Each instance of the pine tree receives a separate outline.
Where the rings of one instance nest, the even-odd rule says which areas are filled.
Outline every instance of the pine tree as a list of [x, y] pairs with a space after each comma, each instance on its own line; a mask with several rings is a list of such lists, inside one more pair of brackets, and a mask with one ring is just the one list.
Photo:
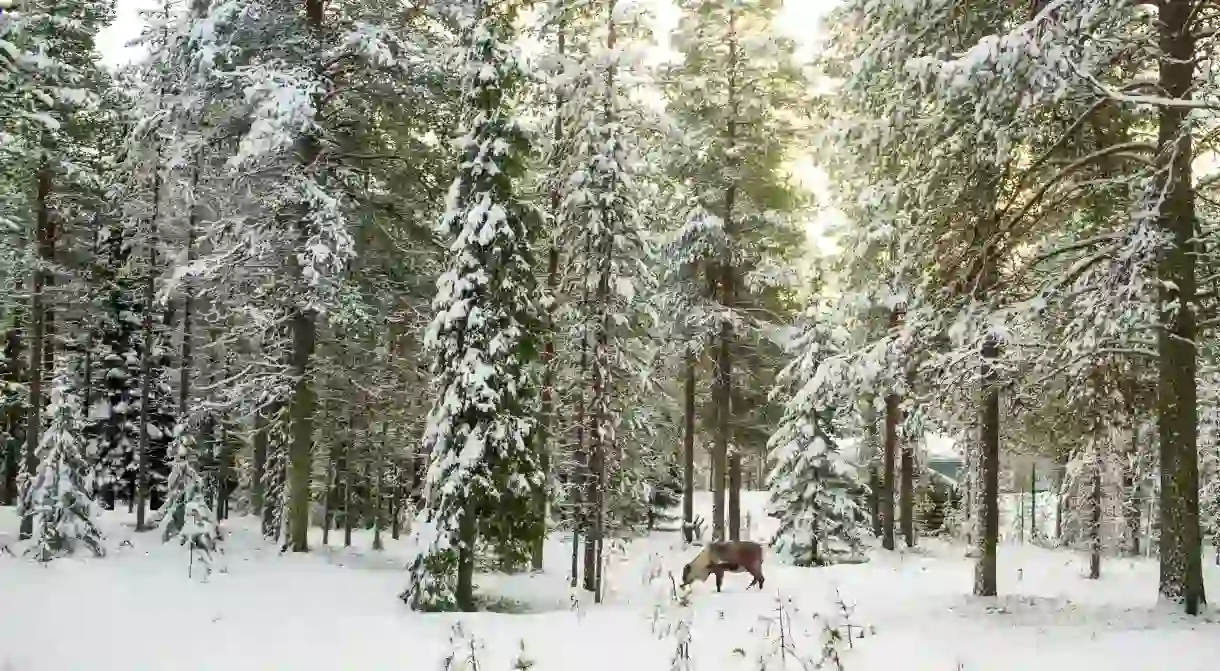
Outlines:
[[426, 343], [434, 355], [435, 397], [422, 445], [430, 460], [425, 487], [430, 534], [420, 534], [423, 551], [413, 565], [410, 585], [402, 597], [415, 609], [473, 609], [474, 545], [483, 536], [502, 557], [527, 557], [540, 529], [532, 501], [544, 478], [532, 436], [535, 426], [535, 381], [529, 368], [537, 357], [532, 325], [537, 315], [537, 291], [530, 246], [537, 214], [516, 195], [530, 146], [513, 109], [513, 93], [523, 75], [512, 42], [517, 3], [472, 0], [460, 8], [463, 56], [460, 68], [465, 106], [459, 171], [451, 186], [439, 232], [450, 238], [448, 268], [438, 281], [434, 318], [426, 333]]
[[48, 561], [58, 556], [72, 554], [81, 543], [96, 556], [104, 556], [101, 533], [94, 521], [94, 506], [87, 477], [90, 468], [84, 458], [80, 434], [82, 423], [78, 401], [73, 391], [70, 376], [61, 371], [53, 381], [48, 412], [50, 423], [43, 432], [39, 445], [37, 470], [28, 482], [19, 511], [20, 516], [32, 519], [33, 537], [29, 551], [40, 561]]
[[217, 550], [221, 535], [203, 480], [195, 468], [195, 440], [188, 426], [181, 424], [174, 427], [174, 435], [170, 447], [173, 458], [167, 482], [166, 500], [156, 514], [164, 543], [178, 537], [180, 544], [188, 544], [193, 557], [197, 557], [202, 561], [207, 572], [211, 572], [212, 558]]
[[806, 316], [808, 321], [801, 336], [794, 345], [796, 357], [780, 375], [781, 383], [795, 390], [787, 403], [784, 416], [769, 442], [774, 466], [768, 477], [772, 508], [780, 513], [780, 525], [774, 541], [777, 548], [802, 566], [821, 565], [832, 561], [836, 551], [857, 552], [869, 524], [869, 517], [860, 505], [859, 491], [867, 489], [858, 477], [857, 465], [849, 462], [838, 446], [832, 410], [828, 405], [834, 397], [823, 384], [824, 366], [834, 353], [831, 334], [825, 327], [825, 317], [811, 309]]

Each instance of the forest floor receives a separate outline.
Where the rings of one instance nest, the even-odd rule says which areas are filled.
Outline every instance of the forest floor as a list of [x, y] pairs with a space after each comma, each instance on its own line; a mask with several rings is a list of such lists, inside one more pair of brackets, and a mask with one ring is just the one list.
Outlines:
[[[225, 554], [208, 580], [188, 576], [188, 554], [178, 543], [162, 545], [156, 532], [136, 534], [126, 514], [104, 519], [109, 556], [103, 559], [64, 559], [42, 566], [20, 556], [14, 510], [0, 507], [0, 542], [18, 553], [17, 558], [0, 551], [0, 671], [215, 671], [434, 671], [456, 649], [455, 669], [559, 671], [778, 670], [813, 669], [821, 657], [829, 628], [852, 637], [837, 644], [846, 671], [1159, 670], [1169, 665], [1177, 671], [1214, 670], [1220, 654], [1220, 611], [1193, 619], [1163, 611], [1156, 604], [1157, 567], [1153, 561], [1106, 558], [1100, 581], [1084, 579], [1084, 556], [1011, 543], [1000, 547], [999, 599], [971, 598], [972, 564], [962, 546], [929, 539], [913, 550], [874, 553], [869, 563], [803, 570], [767, 557], [765, 589], [746, 591], [747, 575], [726, 575], [724, 593], [716, 594], [712, 579], [696, 587], [687, 608], [673, 602], [669, 576], [694, 554], [673, 531], [657, 532], [610, 553], [605, 604], [593, 605], [567, 586], [569, 551], [558, 535], [548, 549], [546, 571], [532, 575], [480, 574], [479, 591], [512, 613], [426, 615], [409, 612], [397, 596], [406, 584], [407, 542], [387, 539], [385, 551], [372, 551], [370, 533], [357, 532], [352, 548], [341, 548], [341, 532], [324, 548], [317, 529], [310, 554], [283, 554], [259, 537], [255, 519], [228, 520]], [[761, 494], [743, 496], [752, 538], [764, 539], [774, 521], [763, 516]], [[671, 665], [682, 638], [683, 622], [689, 622], [691, 666]], [[1220, 600], [1220, 569], [1207, 561], [1208, 586]], [[473, 645], [478, 665], [463, 667]]]

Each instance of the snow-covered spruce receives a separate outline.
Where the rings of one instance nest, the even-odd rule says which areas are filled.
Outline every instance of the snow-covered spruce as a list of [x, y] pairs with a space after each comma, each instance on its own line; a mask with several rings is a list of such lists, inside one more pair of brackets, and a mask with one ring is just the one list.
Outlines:
[[827, 390], [821, 387], [826, 374], [818, 374], [831, 351], [830, 335], [823, 328], [818, 315], [811, 310], [803, 334], [796, 342], [796, 356], [780, 375], [781, 384], [796, 390], [786, 404], [784, 416], [769, 442], [774, 466], [768, 477], [772, 509], [778, 512], [780, 524], [774, 542], [778, 551], [789, 556], [795, 564], [804, 566], [830, 564], [837, 552], [857, 552], [868, 523], [868, 516], [859, 503], [859, 496], [865, 488], [858, 478], [856, 466], [847, 460], [838, 446]]
[[208, 501], [204, 482], [194, 467], [195, 453], [195, 440], [188, 426], [180, 424], [175, 426], [173, 439], [170, 446], [170, 453], [174, 455], [167, 483], [166, 501], [158, 511], [158, 522], [164, 543], [178, 537], [180, 544], [189, 544], [190, 551], [200, 560], [207, 572], [211, 571], [213, 555], [217, 550], [221, 535], [213, 510]]
[[425, 484], [429, 538], [417, 538], [428, 544], [414, 563], [404, 600], [415, 609], [472, 609], [475, 540], [483, 537], [502, 557], [525, 556], [543, 527], [532, 506], [534, 489], [543, 485], [544, 477], [533, 440], [536, 405], [531, 364], [537, 353], [530, 327], [538, 309], [528, 222], [537, 216], [515, 193], [530, 148], [512, 108], [511, 93], [522, 76], [513, 42], [512, 18], [502, 3], [473, 0], [463, 5], [463, 56], [461, 70], [464, 107], [463, 132], [457, 141], [462, 157], [439, 229], [449, 240], [449, 257], [433, 303], [436, 315], [426, 332], [425, 344], [436, 357], [433, 368], [436, 397], [428, 418], [422, 448], [431, 456]]
[[42, 434], [37, 455], [39, 466], [28, 482], [28, 486], [21, 500], [19, 514], [31, 517], [33, 533], [28, 552], [40, 561], [48, 561], [56, 557], [71, 554], [82, 544], [96, 556], [104, 555], [103, 536], [94, 522], [95, 505], [89, 494], [90, 488], [87, 478], [89, 467], [84, 458], [80, 435], [82, 423], [78, 400], [72, 390], [69, 376], [62, 371], [54, 379], [48, 413], [51, 421]]

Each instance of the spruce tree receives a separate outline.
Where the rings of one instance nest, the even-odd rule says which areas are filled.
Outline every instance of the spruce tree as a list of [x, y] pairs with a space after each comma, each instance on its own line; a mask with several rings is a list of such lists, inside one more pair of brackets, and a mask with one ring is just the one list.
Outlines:
[[536, 410], [535, 387], [531, 366], [538, 357], [532, 329], [537, 313], [537, 294], [530, 244], [537, 215], [517, 194], [530, 147], [513, 108], [513, 94], [523, 75], [512, 40], [518, 3], [472, 0], [459, 7], [462, 32], [463, 131], [457, 142], [463, 153], [439, 231], [451, 241], [446, 272], [438, 280], [434, 319], [426, 331], [426, 344], [434, 354], [435, 398], [424, 435], [423, 450], [431, 456], [425, 483], [429, 537], [421, 533], [422, 552], [412, 567], [411, 584], [402, 596], [414, 609], [473, 609], [474, 546], [481, 536], [503, 556], [527, 557], [535, 537], [542, 532], [531, 502], [544, 477], [533, 436]]
[[827, 402], [833, 396], [824, 385], [826, 370], [822, 368], [833, 353], [830, 332], [825, 328], [824, 317], [811, 309], [807, 315], [808, 322], [795, 345], [795, 358], [780, 375], [781, 382], [795, 391], [787, 402], [784, 416], [769, 442], [774, 467], [768, 478], [772, 506], [779, 514], [780, 525], [773, 544], [800, 566], [822, 565], [831, 561], [836, 550], [858, 551], [863, 533], [868, 527], [868, 516], [859, 504], [858, 494], [864, 487], [858, 478], [856, 466], [848, 461], [839, 448], [832, 409]]
[[221, 537], [215, 515], [209, 502], [204, 481], [195, 468], [196, 454], [196, 442], [189, 426], [181, 424], [174, 427], [174, 436], [169, 448], [173, 457], [167, 482], [166, 500], [159, 510], [157, 515], [163, 541], [167, 542], [178, 537], [180, 544], [188, 544], [193, 557], [198, 557], [204, 565], [206, 571], [210, 572], [213, 555], [217, 550]]
[[42, 434], [37, 455], [38, 467], [29, 481], [19, 509], [20, 516], [32, 519], [32, 544], [28, 550], [40, 561], [48, 561], [58, 556], [71, 554], [82, 544], [96, 556], [104, 555], [101, 533], [94, 521], [94, 506], [87, 477], [90, 467], [84, 458], [80, 432], [82, 425], [78, 399], [72, 390], [72, 383], [67, 372], [60, 372], [53, 381], [48, 412], [50, 422]]

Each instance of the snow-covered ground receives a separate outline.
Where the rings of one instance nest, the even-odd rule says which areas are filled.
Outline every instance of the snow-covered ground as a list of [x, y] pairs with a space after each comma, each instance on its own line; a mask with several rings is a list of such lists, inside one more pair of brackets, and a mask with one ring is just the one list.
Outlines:
[[[0, 671], [152, 670], [299, 671], [436, 670], [455, 648], [460, 669], [473, 639], [481, 670], [513, 669], [522, 645], [534, 671], [668, 670], [680, 640], [681, 622], [690, 619], [692, 670], [759, 670], [758, 655], [771, 653], [771, 669], [805, 669], [793, 659], [782, 665], [775, 621], [782, 607], [794, 654], [819, 659], [826, 623], [846, 633], [836, 594], [850, 607], [853, 638], [842, 650], [844, 669], [895, 671], [1106, 669], [1215, 669], [1220, 655], [1220, 627], [1213, 616], [1191, 619], [1156, 610], [1156, 564], [1144, 560], [1107, 559], [1100, 582], [1083, 579], [1084, 559], [1073, 554], [1007, 544], [1001, 551], [999, 600], [970, 598], [972, 567], [961, 547], [928, 540], [915, 551], [875, 554], [871, 563], [814, 570], [785, 566], [768, 556], [765, 589], [745, 591], [748, 576], [726, 576], [725, 593], [716, 594], [711, 580], [696, 589], [688, 610], [671, 602], [668, 571], [678, 572], [694, 550], [683, 550], [676, 532], [658, 532], [616, 553], [607, 574], [608, 596], [605, 604], [576, 603], [567, 583], [568, 550], [558, 536], [551, 544], [545, 573], [531, 576], [481, 575], [480, 591], [521, 612], [436, 615], [410, 613], [396, 596], [404, 586], [407, 542], [386, 540], [386, 551], [371, 552], [369, 534], [358, 533], [353, 549], [321, 548], [319, 531], [309, 555], [282, 555], [259, 538], [253, 519], [229, 521], [225, 570], [204, 581], [188, 578], [187, 550], [175, 544], [161, 546], [155, 533], [136, 535], [125, 516], [105, 519], [109, 558], [56, 560], [46, 567], [0, 552]], [[773, 521], [762, 515], [762, 495], [745, 495], [753, 539], [765, 538]], [[0, 509], [0, 544], [15, 547], [17, 521], [11, 509]], [[1208, 563], [1209, 586], [1220, 599], [1220, 570]], [[454, 625], [460, 622], [466, 638], [453, 639]], [[707, 518], [708, 499], [697, 501]]]

